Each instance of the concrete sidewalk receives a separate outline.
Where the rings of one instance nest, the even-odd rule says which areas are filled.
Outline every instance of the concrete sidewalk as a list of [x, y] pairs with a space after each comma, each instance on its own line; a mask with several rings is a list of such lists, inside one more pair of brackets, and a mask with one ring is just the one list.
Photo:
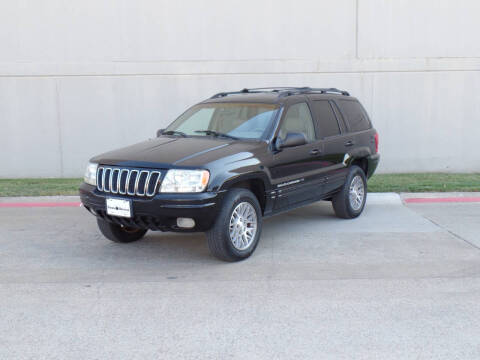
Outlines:
[[[223, 359], [227, 358], [256, 359], [284, 358], [381, 359], [417, 358], [424, 359], [480, 359], [479, 319], [480, 315], [480, 203], [403, 204], [398, 194], [369, 194], [365, 213], [358, 219], [342, 220], [335, 217], [329, 203], [321, 202], [265, 220], [262, 238], [254, 255], [246, 261], [232, 264], [220, 262], [209, 255], [204, 234], [148, 233], [144, 240], [130, 244], [115, 244], [104, 239], [97, 230], [94, 218], [83, 208], [0, 208], [0, 358], [96, 359], [145, 359], [150, 358]], [[55, 198], [0, 199], [4, 203], [10, 202], [55, 201], [76, 202], [76, 198]]]

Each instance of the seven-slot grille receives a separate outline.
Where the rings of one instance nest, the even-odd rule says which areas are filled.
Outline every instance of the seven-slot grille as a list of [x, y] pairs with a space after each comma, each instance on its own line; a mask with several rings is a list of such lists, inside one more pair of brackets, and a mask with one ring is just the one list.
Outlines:
[[161, 173], [160, 171], [144, 169], [132, 169], [112, 167], [103, 166], [99, 166], [97, 172], [97, 189], [100, 191], [109, 193], [135, 196], [153, 196], [157, 193], [160, 182]]

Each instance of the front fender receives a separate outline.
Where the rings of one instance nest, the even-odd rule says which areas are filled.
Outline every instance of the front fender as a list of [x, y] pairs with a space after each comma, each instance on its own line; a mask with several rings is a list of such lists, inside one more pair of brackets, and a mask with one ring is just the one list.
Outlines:
[[270, 182], [266, 173], [263, 161], [256, 156], [253, 152], [240, 152], [224, 158], [223, 158], [211, 163], [207, 167], [210, 172], [210, 182], [208, 187], [209, 191], [215, 191], [213, 192], [223, 191], [231, 186], [231, 184], [252, 179], [261, 179], [264, 183], [265, 189], [270, 189]]
[[236, 184], [242, 182], [253, 180], [262, 180], [265, 190], [265, 191], [269, 191], [272, 187], [267, 175], [264, 172], [259, 171], [253, 172], [238, 174], [227, 179], [223, 182], [219, 189], [220, 191], [227, 190]]

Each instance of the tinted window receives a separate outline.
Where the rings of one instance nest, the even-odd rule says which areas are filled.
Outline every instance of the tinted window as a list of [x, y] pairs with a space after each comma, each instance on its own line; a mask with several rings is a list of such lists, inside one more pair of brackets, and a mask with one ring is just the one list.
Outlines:
[[292, 105], [288, 108], [287, 112], [280, 128], [279, 135], [280, 138], [284, 139], [287, 133], [291, 132], [296, 133], [303, 133], [306, 137], [309, 142], [315, 140], [315, 132], [313, 122], [309, 108], [306, 103], [300, 103]]
[[191, 136], [208, 136], [208, 134], [197, 131], [211, 130], [223, 133], [240, 138], [251, 139], [261, 139], [270, 127], [272, 120], [277, 109], [276, 105], [270, 104], [228, 103], [210, 103], [197, 105], [191, 108], [171, 124], [167, 127], [166, 131], [176, 130]]
[[338, 122], [329, 101], [322, 100], [320, 101], [314, 101], [313, 103], [314, 111], [318, 119], [319, 131], [320, 132], [319, 137], [323, 138], [340, 134], [340, 130]]
[[352, 132], [360, 131], [368, 129], [371, 127], [370, 123], [362, 107], [358, 101], [339, 100], [340, 109], [349, 127]]

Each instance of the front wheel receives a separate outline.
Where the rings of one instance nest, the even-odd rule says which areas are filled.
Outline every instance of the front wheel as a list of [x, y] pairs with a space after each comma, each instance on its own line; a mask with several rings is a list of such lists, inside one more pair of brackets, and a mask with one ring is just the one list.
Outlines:
[[332, 204], [336, 215], [341, 218], [349, 219], [358, 217], [362, 212], [366, 203], [367, 191], [367, 186], [366, 177], [363, 171], [360, 167], [353, 165], [350, 170], [345, 183], [341, 190], [332, 198]]
[[108, 239], [115, 242], [122, 243], [126, 243], [133, 242], [139, 240], [144, 236], [147, 231], [146, 229], [131, 228], [111, 223], [97, 217], [97, 223], [100, 230], [103, 235]]
[[217, 219], [214, 225], [207, 233], [208, 246], [212, 254], [219, 259], [232, 262], [242, 260], [248, 257], [254, 252], [259, 240], [262, 228], [262, 215], [259, 203], [255, 195], [250, 191], [246, 189], [235, 188], [229, 191], [224, 200]]

